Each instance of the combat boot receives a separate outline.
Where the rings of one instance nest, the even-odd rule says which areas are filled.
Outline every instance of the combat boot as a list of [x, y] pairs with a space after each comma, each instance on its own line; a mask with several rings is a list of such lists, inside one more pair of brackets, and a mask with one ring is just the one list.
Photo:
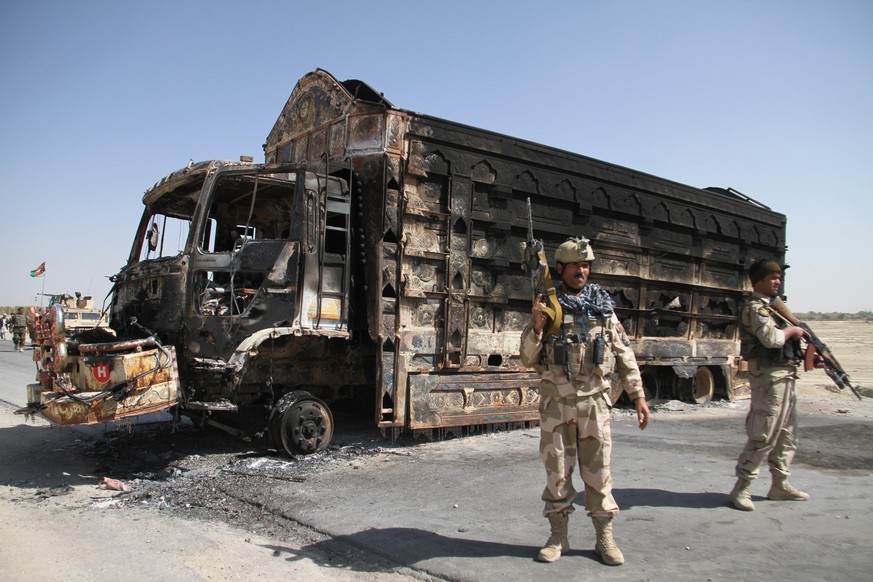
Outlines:
[[809, 499], [809, 495], [797, 489], [784, 478], [778, 478], [774, 477], [771, 487], [766, 497], [771, 500], [789, 500], [800, 501]]
[[745, 479], [739, 478], [730, 494], [730, 499], [733, 505], [738, 509], [745, 511], [753, 511], [755, 508], [751, 498], [750, 485], [751, 487], [751, 481]]
[[620, 565], [624, 563], [624, 558], [613, 537], [612, 528], [613, 516], [608, 517], [591, 517], [596, 531], [596, 540], [595, 551], [601, 558], [604, 564], [609, 565]]
[[569, 550], [568, 535], [569, 512], [564, 511], [549, 514], [548, 518], [550, 526], [551, 534], [543, 548], [538, 553], [537, 560], [543, 562], [555, 562], [561, 557], [562, 553]]

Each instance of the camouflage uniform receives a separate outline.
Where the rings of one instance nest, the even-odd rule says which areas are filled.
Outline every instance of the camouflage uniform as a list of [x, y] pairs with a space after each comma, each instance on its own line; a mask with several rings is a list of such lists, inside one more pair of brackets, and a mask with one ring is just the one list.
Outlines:
[[767, 307], [770, 299], [756, 292], [744, 305], [741, 312], [741, 354], [749, 363], [751, 403], [745, 424], [748, 440], [736, 464], [736, 477], [750, 481], [756, 478], [763, 460], [767, 459], [772, 476], [778, 480], [787, 479], [797, 446], [796, 428], [797, 424], [795, 383], [798, 377], [798, 366], [802, 358], [799, 342], [793, 340], [786, 343], [784, 333], [780, 330], [786, 326], [782, 321], [775, 318]]
[[18, 351], [22, 351], [24, 350], [27, 327], [27, 320], [26, 316], [23, 312], [23, 310], [19, 310], [19, 312], [13, 315], [11, 319], [12, 323], [12, 329], [14, 348]]
[[[547, 483], [542, 495], [544, 517], [557, 512], [572, 513], [574, 500], [577, 492], [572, 483], [572, 476], [578, 459], [584, 487], [586, 512], [590, 517], [612, 517], [620, 511], [612, 495], [612, 480], [610, 470], [611, 443], [610, 416], [611, 403], [609, 399], [610, 375], [615, 372], [632, 400], [644, 396], [641, 377], [629, 340], [620, 322], [614, 314], [603, 321], [565, 310], [561, 334], [550, 335], [544, 346], [542, 337], [537, 335], [529, 324], [521, 335], [521, 355], [524, 365], [537, 369], [541, 376], [540, 426], [541, 430], [540, 453], [547, 472]], [[568, 334], [581, 340], [568, 344], [566, 365], [556, 365], [554, 337]], [[594, 340], [599, 334], [608, 338], [602, 364], [594, 364]]]

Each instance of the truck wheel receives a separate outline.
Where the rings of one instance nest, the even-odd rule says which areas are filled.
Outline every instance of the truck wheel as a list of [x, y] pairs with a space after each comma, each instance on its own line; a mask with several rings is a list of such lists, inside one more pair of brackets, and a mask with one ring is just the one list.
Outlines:
[[707, 366], [698, 367], [693, 380], [692, 396], [695, 403], [699, 404], [703, 404], [711, 401], [714, 393], [715, 381], [712, 371]]
[[282, 397], [272, 411], [268, 423], [268, 428], [272, 442], [280, 450], [292, 457], [299, 454], [309, 454], [325, 450], [331, 441], [333, 430], [333, 420], [331, 412], [325, 403], [304, 391], [294, 391]]
[[660, 381], [656, 373], [646, 371], [642, 373], [642, 381], [646, 399], [648, 403], [658, 402], [660, 394]]
[[671, 389], [672, 397], [681, 401], [688, 402], [693, 402], [693, 380], [690, 378], [683, 378], [673, 373], [671, 380]]

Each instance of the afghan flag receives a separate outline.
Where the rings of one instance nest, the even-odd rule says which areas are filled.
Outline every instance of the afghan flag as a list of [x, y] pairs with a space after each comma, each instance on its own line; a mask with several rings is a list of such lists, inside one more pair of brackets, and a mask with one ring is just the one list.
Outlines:
[[31, 271], [30, 272], [30, 276], [33, 277], [38, 277], [42, 276], [45, 272], [45, 262], [42, 262], [37, 268]]

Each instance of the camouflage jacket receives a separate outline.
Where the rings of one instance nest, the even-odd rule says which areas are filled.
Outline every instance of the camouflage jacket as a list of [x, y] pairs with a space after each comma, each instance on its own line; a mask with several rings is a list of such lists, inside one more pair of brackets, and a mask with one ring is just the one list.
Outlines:
[[[532, 322], [528, 323], [522, 332], [520, 350], [522, 363], [537, 370], [541, 377], [540, 394], [544, 396], [590, 395], [609, 390], [614, 375], [632, 400], [644, 396], [640, 372], [626, 332], [615, 314], [602, 322], [586, 317], [580, 318], [578, 314], [565, 313], [562, 331], [543, 340], [542, 334], [538, 335], [533, 331]], [[606, 339], [606, 347], [603, 351], [602, 363], [594, 363], [594, 340], [599, 334]], [[562, 349], [566, 352], [563, 357], [564, 364], [556, 364], [556, 352]], [[573, 328], [578, 325], [585, 326], [583, 331]]]
[[741, 356], [757, 368], [765, 368], [775, 366], [794, 366], [803, 358], [800, 349], [800, 342], [796, 340], [791, 341], [786, 344], [785, 335], [782, 330], [787, 324], [774, 316], [768, 307], [770, 298], [758, 293], [753, 293], [743, 305], [740, 316]]

